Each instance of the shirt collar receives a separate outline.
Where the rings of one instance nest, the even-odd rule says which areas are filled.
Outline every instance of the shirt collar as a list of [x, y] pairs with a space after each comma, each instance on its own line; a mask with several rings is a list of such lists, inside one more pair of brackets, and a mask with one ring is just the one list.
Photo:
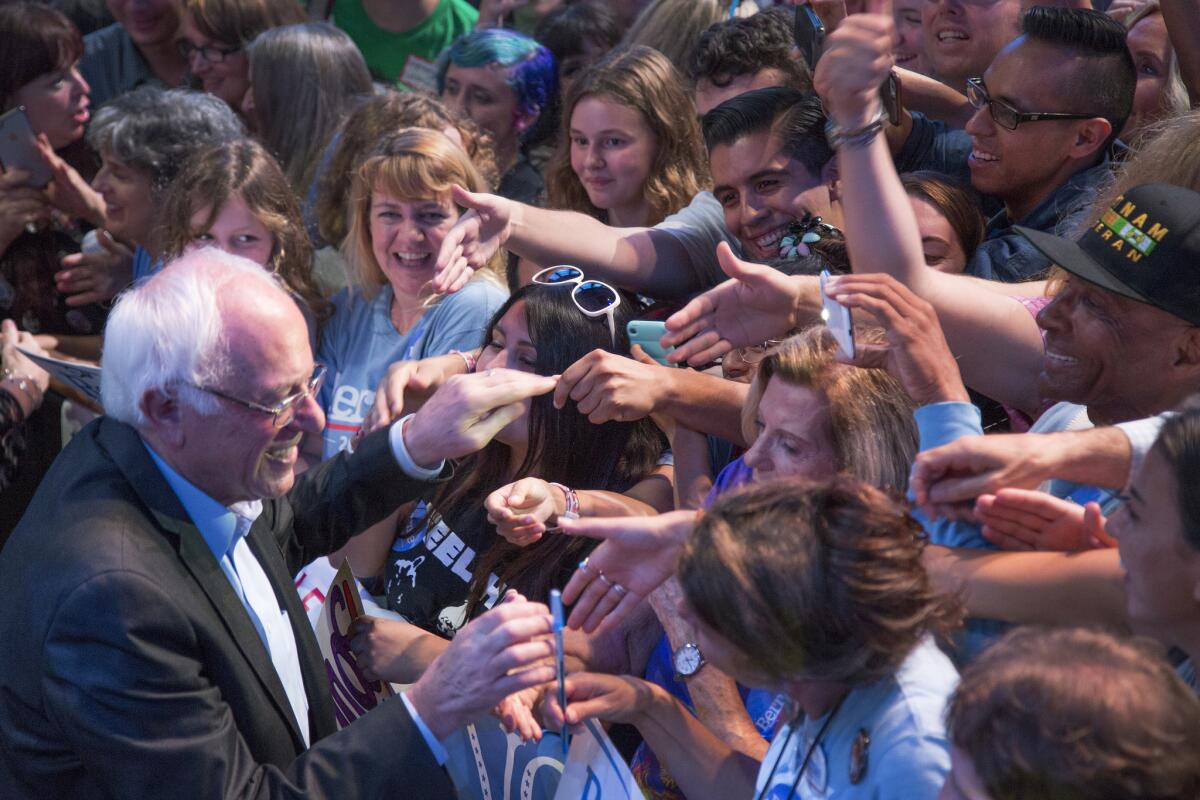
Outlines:
[[145, 447], [166, 481], [175, 494], [215, 557], [219, 561], [232, 550], [238, 537], [248, 531], [249, 525], [243, 525], [239, 531], [238, 516], [252, 523], [262, 511], [261, 500], [239, 502], [229, 507], [223, 506], [177, 472], [160, 457], [149, 444], [142, 440]]

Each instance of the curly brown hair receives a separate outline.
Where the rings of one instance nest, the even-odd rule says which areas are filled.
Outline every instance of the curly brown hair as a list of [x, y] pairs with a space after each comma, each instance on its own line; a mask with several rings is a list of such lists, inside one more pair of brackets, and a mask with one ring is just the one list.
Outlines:
[[[256, 140], [245, 139], [211, 147], [190, 158], [167, 193], [161, 223], [165, 258], [177, 258], [196, 237], [209, 229], [225, 204], [232, 198], [239, 197], [274, 237], [269, 269], [278, 274], [288, 288], [305, 302], [320, 323], [332, 314], [332, 306], [319, 292], [312, 275], [313, 249], [302, 221], [300, 206], [278, 162]], [[192, 220], [196, 213], [206, 210], [207, 217], [201, 225], [193, 226]]]
[[545, 171], [548, 207], [582, 212], [607, 222], [607, 214], [592, 204], [579, 178], [571, 167], [571, 118], [575, 107], [584, 97], [598, 96], [639, 111], [657, 139], [658, 149], [643, 191], [650, 211], [647, 225], [656, 225], [668, 215], [688, 205], [695, 195], [710, 185], [707, 155], [693, 105], [685, 90], [682, 77], [662, 54], [648, 47], [636, 46], [615, 51], [581, 73], [572, 82], [565, 98], [557, 148]]
[[1008, 633], [967, 667], [946, 711], [949, 740], [967, 755], [993, 800], [1048, 797], [1057, 800], [1162, 800], [1200, 797], [1200, 701], [1163, 658], [1161, 649], [1148, 642], [1120, 640], [1104, 632], [1079, 629], [1046, 630], [1025, 627]]
[[754, 668], [778, 680], [804, 678], [864, 686], [894, 672], [926, 635], [946, 633], [961, 622], [961, 610], [955, 598], [936, 592], [921, 560], [927, 537], [901, 504], [878, 489], [845, 475], [819, 482], [791, 478], [755, 483], [720, 497], [702, 517], [681, 556], [677, 573], [687, 602], [697, 617], [737, 648]]

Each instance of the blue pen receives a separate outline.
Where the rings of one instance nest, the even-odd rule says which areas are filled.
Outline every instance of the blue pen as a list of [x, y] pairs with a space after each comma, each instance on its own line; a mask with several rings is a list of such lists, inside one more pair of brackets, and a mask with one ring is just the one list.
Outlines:
[[553, 588], [550, 593], [550, 599], [556, 648], [556, 672], [558, 703], [564, 715], [564, 721], [561, 734], [563, 758], [565, 762], [568, 752], [568, 734], [565, 716], [567, 705], [566, 698], [563, 636], [564, 624], [564, 614], [561, 591]]

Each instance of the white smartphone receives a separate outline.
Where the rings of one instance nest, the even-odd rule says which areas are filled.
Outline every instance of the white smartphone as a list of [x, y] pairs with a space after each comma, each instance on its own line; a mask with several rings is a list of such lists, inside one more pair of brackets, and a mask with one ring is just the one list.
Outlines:
[[0, 115], [0, 163], [5, 170], [16, 168], [31, 173], [30, 185], [40, 188], [46, 186], [52, 178], [51, 168], [42, 157], [36, 146], [36, 137], [30, 125], [23, 105]]
[[823, 270], [820, 274], [820, 288], [823, 307], [821, 317], [833, 335], [839, 346], [849, 359], [854, 359], [856, 355], [851, 315], [850, 310], [826, 294], [826, 283], [830, 276], [828, 270]]

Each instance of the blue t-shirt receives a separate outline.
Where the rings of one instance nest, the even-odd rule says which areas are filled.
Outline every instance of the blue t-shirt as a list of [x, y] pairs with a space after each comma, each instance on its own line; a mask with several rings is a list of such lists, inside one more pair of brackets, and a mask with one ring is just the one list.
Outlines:
[[856, 688], [847, 695], [814, 749], [807, 767], [797, 784], [798, 771], [813, 741], [830, 715], [783, 726], [775, 737], [759, 771], [754, 797], [772, 800], [935, 800], [950, 768], [949, 744], [944, 727], [944, 713], [947, 702], [959, 679], [952, 664], [930, 638], [918, 645], [894, 674], [871, 685]]
[[327, 417], [322, 458], [327, 459], [341, 451], [352, 449], [351, 443], [373, 403], [376, 389], [390, 364], [399, 360], [413, 360], [444, 354], [454, 350], [473, 350], [481, 345], [489, 321], [507, 298], [506, 291], [488, 279], [476, 279], [426, 310], [416, 324], [406, 333], [397, 332], [389, 317], [394, 290], [386, 285], [373, 300], [367, 300], [359, 289], [351, 287], [341, 291], [333, 299], [335, 313], [323, 329], [318, 359], [329, 370], [318, 399]]

